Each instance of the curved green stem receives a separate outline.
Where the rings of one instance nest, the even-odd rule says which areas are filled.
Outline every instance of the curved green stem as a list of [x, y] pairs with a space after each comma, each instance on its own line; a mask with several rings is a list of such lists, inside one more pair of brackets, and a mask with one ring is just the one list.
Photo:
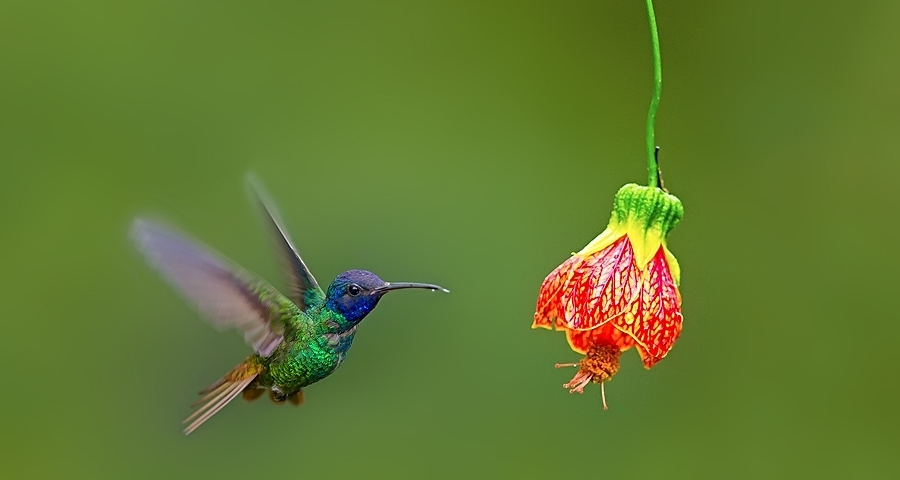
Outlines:
[[650, 29], [653, 54], [654, 70], [654, 90], [648, 114], [647, 123], [646, 137], [648, 161], [648, 186], [653, 187], [659, 187], [658, 168], [656, 156], [655, 131], [655, 119], [660, 100], [662, 85], [662, 75], [660, 47], [654, 10], [652, 0], [646, 0], [647, 5]]

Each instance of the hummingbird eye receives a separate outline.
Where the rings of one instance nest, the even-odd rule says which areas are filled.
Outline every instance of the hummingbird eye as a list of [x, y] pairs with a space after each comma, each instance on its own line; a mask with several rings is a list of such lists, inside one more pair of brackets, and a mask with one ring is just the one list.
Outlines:
[[361, 293], [361, 289], [358, 285], [354, 284], [350, 284], [347, 288], [347, 293], [351, 296], [357, 296]]

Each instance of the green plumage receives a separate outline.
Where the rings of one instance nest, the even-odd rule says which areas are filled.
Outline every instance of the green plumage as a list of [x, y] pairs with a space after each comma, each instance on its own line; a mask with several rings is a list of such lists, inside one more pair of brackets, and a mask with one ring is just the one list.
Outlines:
[[264, 370], [257, 378], [257, 386], [264, 388], [275, 388], [289, 397], [304, 387], [312, 384], [331, 374], [344, 360], [352, 344], [356, 327], [342, 333], [337, 326], [346, 324], [346, 320], [339, 314], [323, 306], [314, 306], [294, 317], [289, 322], [290, 326], [285, 333], [285, 341], [267, 358], [254, 354], [253, 360], [263, 366]]

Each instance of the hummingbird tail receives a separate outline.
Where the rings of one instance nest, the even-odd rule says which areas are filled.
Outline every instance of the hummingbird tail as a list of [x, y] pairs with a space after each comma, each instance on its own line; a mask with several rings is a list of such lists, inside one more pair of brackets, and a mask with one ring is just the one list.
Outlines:
[[250, 385], [262, 371], [261, 366], [249, 359], [241, 363], [221, 379], [200, 392], [203, 396], [191, 406], [197, 409], [182, 422], [188, 424], [182, 432], [187, 436], [214, 415]]

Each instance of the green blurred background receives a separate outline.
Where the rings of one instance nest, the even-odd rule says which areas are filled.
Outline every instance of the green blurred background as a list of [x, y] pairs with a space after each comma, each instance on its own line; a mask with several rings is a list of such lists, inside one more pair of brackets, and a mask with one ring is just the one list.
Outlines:
[[[611, 409], [603, 412], [596, 386], [580, 397], [560, 388], [573, 372], [553, 369], [555, 361], [577, 361], [560, 333], [529, 330], [538, 286], [547, 273], [604, 228], [618, 186], [645, 179], [644, 126], [651, 85], [650, 50], [643, 1], [263, 2], [165, 1], [5, 1], [0, 4], [0, 284], [2, 382], [0, 460], [6, 478], [246, 478], [258, 477], [631, 478], [888, 477], [900, 464], [897, 274], [900, 95], [900, 3], [891, 0], [854, 2], [657, 2], [665, 80], [657, 133], [666, 185], [685, 203], [686, 215], [668, 243], [682, 264], [685, 329], [673, 352], [650, 372], [631, 350], [607, 392]], [[337, 373], [309, 389], [303, 408], [236, 402], [187, 439], [179, 426], [197, 392], [250, 352], [236, 333], [216, 334], [144, 264], [126, 237], [136, 214], [166, 219], [282, 286], [267, 238], [242, 185], [248, 170], [259, 175], [277, 201], [300, 250], [322, 284], [347, 268], [367, 268], [389, 280], [440, 282], [452, 295], [403, 292], [387, 298], [362, 326], [352, 353]]]

